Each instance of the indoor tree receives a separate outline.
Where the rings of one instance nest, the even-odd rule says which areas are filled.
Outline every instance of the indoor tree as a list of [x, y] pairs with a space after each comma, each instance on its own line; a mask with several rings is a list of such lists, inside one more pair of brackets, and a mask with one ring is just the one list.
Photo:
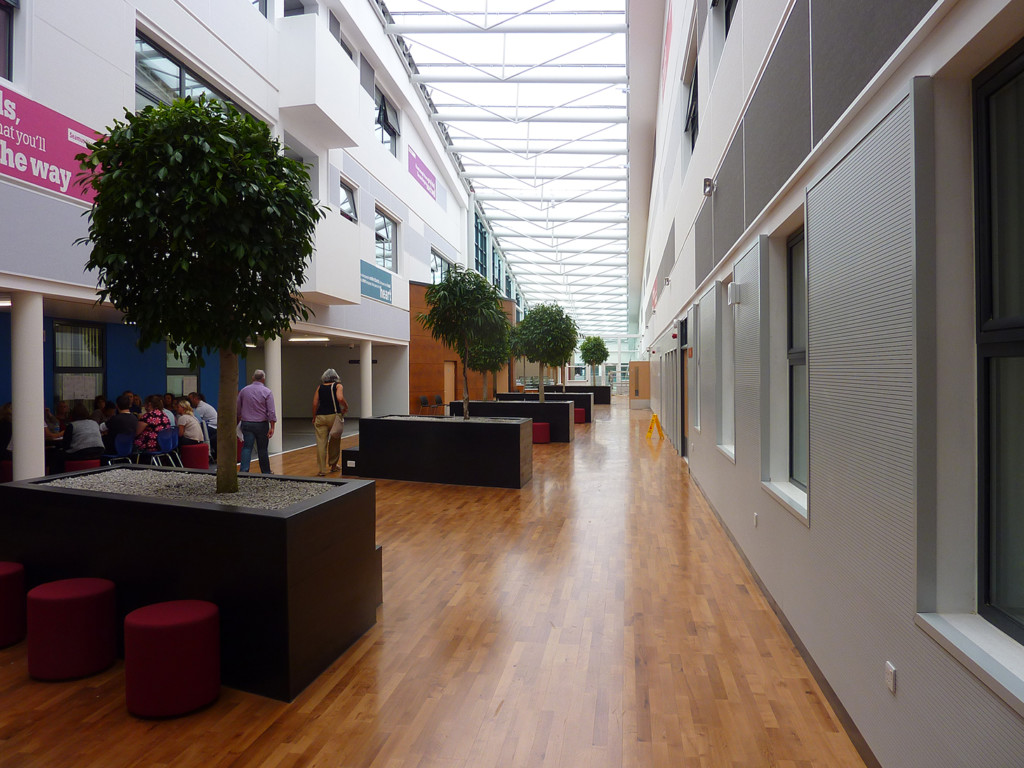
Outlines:
[[595, 367], [604, 363], [609, 358], [609, 352], [603, 339], [598, 336], [587, 336], [580, 345], [580, 355], [583, 362], [591, 367], [591, 383], [596, 385], [595, 371]]
[[512, 325], [506, 325], [501, 332], [494, 336], [478, 340], [471, 344], [466, 364], [466, 368], [483, 374], [483, 399], [488, 400], [487, 374], [491, 373], [494, 392], [497, 393], [497, 373], [508, 364], [512, 355], [510, 344]]
[[463, 380], [463, 407], [464, 419], [469, 419], [469, 394], [467, 370], [471, 346], [507, 335], [509, 323], [501, 304], [501, 298], [494, 286], [477, 273], [455, 264], [441, 281], [428, 287], [424, 295], [429, 310], [416, 316], [419, 321], [435, 340], [439, 340], [456, 353], [462, 362]]
[[544, 403], [544, 366], [561, 367], [568, 363], [575, 350], [578, 339], [578, 330], [575, 321], [560, 306], [553, 304], [540, 304], [530, 309], [518, 326], [518, 340], [527, 359], [540, 364], [539, 400]]
[[298, 319], [308, 319], [309, 312], [298, 292], [312, 251], [315, 226], [325, 213], [312, 199], [304, 164], [283, 156], [283, 146], [264, 123], [223, 102], [202, 97], [197, 102], [188, 98], [148, 107], [135, 114], [127, 111], [77, 158], [83, 169], [79, 182], [96, 191], [88, 217], [88, 235], [78, 242], [92, 246], [87, 268], [98, 270], [99, 301], [110, 301], [137, 330], [140, 350], [160, 342], [179, 348], [191, 367], [202, 365], [204, 354], [217, 349], [220, 361], [218, 453], [217, 493], [238, 491], [235, 429], [239, 353], [244, 357], [247, 339], [277, 337]]

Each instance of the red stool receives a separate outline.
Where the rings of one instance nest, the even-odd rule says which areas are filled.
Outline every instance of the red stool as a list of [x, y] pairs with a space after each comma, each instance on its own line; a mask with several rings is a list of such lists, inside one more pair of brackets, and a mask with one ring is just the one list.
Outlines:
[[124, 620], [126, 705], [129, 712], [139, 717], [165, 717], [185, 714], [213, 702], [219, 696], [220, 688], [219, 609], [214, 603], [198, 600], [176, 600], [146, 606], [130, 612]]
[[98, 459], [72, 460], [65, 460], [64, 471], [68, 472], [98, 468], [101, 466], [101, 460], [97, 458]]
[[209, 454], [210, 446], [206, 442], [197, 444], [179, 446], [183, 467], [197, 469], [209, 469]]
[[29, 591], [27, 598], [28, 672], [34, 678], [44, 680], [60, 680], [84, 677], [104, 670], [114, 662], [116, 654], [116, 624], [115, 587], [114, 582], [100, 578], [73, 578], [42, 584]]
[[550, 443], [550, 423], [544, 422], [533, 422], [533, 444]]
[[0, 460], [0, 483], [5, 483], [13, 481], [13, 464], [12, 460]]
[[581, 408], [574, 408], [574, 423], [578, 424], [585, 423], [585, 409]]
[[0, 649], [19, 642], [24, 638], [26, 629], [26, 600], [24, 567], [20, 563], [0, 561]]

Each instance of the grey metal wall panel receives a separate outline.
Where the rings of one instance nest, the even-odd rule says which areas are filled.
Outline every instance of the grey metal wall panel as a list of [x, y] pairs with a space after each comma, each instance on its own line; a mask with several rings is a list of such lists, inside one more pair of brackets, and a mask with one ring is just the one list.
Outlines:
[[[96, 276], [85, 272], [84, 267], [89, 257], [89, 246], [74, 246], [75, 240], [87, 234], [87, 221], [83, 214], [83, 207], [42, 194], [32, 192], [11, 184], [0, 182], [0, 249], [0, 271], [92, 287], [96, 285]], [[36, 222], [37, 226], [25, 226], [25, 222]]]
[[697, 216], [694, 229], [695, 249], [695, 280], [694, 284], [699, 286], [711, 271], [714, 264], [713, 247], [712, 205], [706, 199]]
[[717, 441], [716, 418], [718, 404], [716, 394], [717, 348], [716, 323], [717, 293], [713, 286], [701, 299], [699, 305], [699, 319], [700, 333], [698, 341], [700, 348], [700, 374], [698, 384], [700, 388], [701, 414], [701, 432], [702, 456], [706, 458]]
[[744, 116], [745, 200], [745, 226], [754, 219], [806, 157], [811, 148], [810, 47], [808, 17], [808, 0], [798, 0], [789, 18]]
[[741, 122], [739, 132], [727, 151], [724, 157], [716, 179], [716, 189], [712, 197], [714, 213], [713, 220], [714, 241], [713, 262], [716, 263], [722, 259], [740, 236], [745, 228], [744, 201], [744, 163], [743, 144], [744, 126]]
[[655, 297], [655, 306], [665, 287], [665, 278], [669, 276], [675, 261], [675, 254], [676, 250], [675, 239], [675, 222], [673, 221], [665, 244], [653, 287], [653, 294]]
[[935, 0], [859, 0], [855, 2], [843, 2], [835, 0], [812, 0], [810, 21], [811, 33], [813, 105], [813, 142], [819, 141], [932, 6]]

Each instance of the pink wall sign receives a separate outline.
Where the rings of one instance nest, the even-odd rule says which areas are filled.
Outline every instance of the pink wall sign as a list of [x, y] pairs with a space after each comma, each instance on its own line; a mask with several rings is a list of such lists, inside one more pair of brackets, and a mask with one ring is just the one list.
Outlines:
[[426, 191], [430, 194], [432, 198], [436, 199], [436, 177], [427, 167], [415, 152], [410, 147], [408, 150], [408, 168], [409, 172]]
[[90, 128], [8, 89], [0, 88], [0, 174], [89, 203], [94, 197], [93, 189], [82, 187], [75, 182], [80, 169], [74, 155], [84, 152], [86, 143], [99, 135]]

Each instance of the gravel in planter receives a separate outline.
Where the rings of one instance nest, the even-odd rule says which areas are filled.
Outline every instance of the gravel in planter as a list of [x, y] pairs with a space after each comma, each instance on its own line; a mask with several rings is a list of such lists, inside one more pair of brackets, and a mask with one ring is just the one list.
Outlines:
[[280, 509], [324, 493], [327, 488], [324, 483], [268, 477], [239, 477], [239, 489], [238, 493], [216, 494], [216, 478], [215, 474], [148, 470], [115, 469], [102, 472], [56, 479], [41, 484], [71, 489], [185, 500], [201, 503], [213, 503], [263, 509]]

